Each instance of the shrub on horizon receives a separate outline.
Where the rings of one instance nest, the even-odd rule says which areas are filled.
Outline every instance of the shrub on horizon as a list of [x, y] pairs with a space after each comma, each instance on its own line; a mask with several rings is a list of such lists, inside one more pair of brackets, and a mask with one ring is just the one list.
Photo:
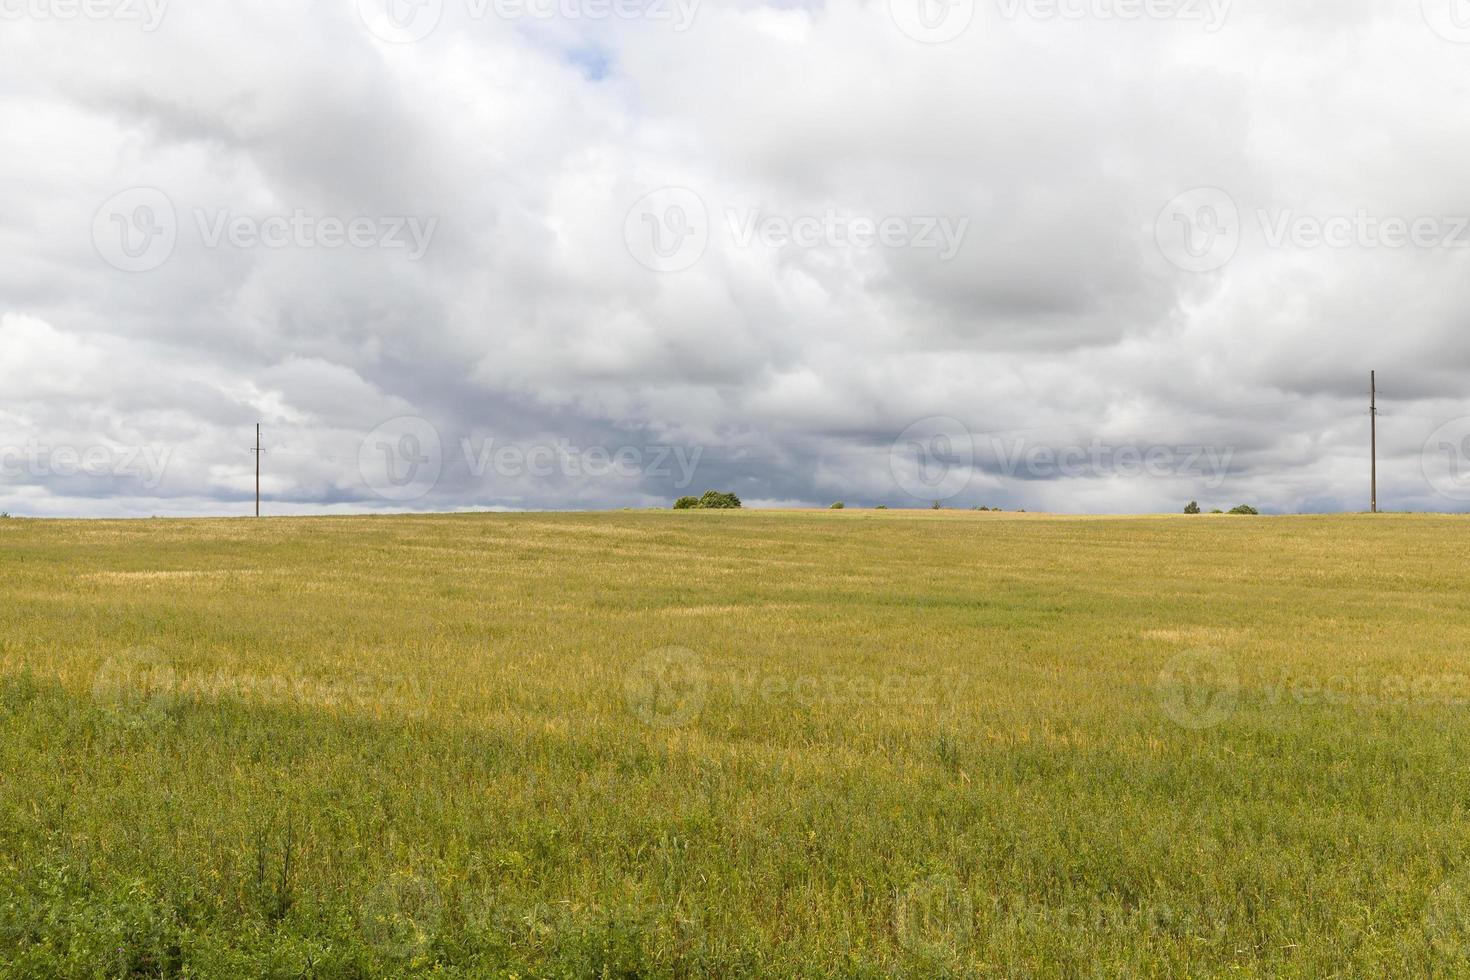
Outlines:
[[733, 493], [724, 493], [709, 489], [702, 497], [697, 498], [690, 496], [681, 497], [674, 503], [674, 509], [678, 510], [695, 509], [738, 509], [742, 507], [741, 500]]
[[1259, 512], [1253, 507], [1246, 505], [1241, 505], [1232, 509], [1228, 514], [1235, 515], [1245, 515], [1256, 516]]
[[742, 507], [740, 499], [733, 493], [724, 493], [709, 489], [700, 499], [698, 506], [703, 509], [738, 509]]
[[1195, 515], [1201, 513], [1201, 509], [1197, 501], [1192, 501], [1184, 508], [1184, 513], [1188, 515]]

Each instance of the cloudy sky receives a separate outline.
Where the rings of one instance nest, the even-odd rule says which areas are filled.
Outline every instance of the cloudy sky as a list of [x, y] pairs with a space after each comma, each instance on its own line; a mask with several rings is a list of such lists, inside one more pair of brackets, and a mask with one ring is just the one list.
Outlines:
[[1380, 380], [1380, 502], [1391, 509], [1470, 510], [1470, 1], [1442, 0], [846, 0], [824, 4], [730, 0], [0, 0], [0, 510], [29, 515], [243, 514], [253, 509], [255, 423], [262, 423], [265, 512], [640, 507], [719, 487], [758, 505], [996, 506], [1067, 512], [1146, 512], [1252, 503], [1268, 511], [1363, 510], [1368, 505], [1370, 369]]

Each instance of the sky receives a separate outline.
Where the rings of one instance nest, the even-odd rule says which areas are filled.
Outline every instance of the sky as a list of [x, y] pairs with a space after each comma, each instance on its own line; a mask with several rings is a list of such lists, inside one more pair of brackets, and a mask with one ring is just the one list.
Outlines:
[[253, 514], [258, 423], [265, 514], [650, 507], [713, 488], [737, 493], [748, 506], [996, 507], [1071, 513], [1142, 513], [1251, 504], [1268, 513], [1367, 510], [1370, 491], [1369, 371], [1377, 371], [1379, 505], [1392, 510], [1470, 511], [1470, 1], [1454, 0], [883, 0], [819, 3], [730, 0], [190, 0], [0, 0], [0, 510], [22, 517]]

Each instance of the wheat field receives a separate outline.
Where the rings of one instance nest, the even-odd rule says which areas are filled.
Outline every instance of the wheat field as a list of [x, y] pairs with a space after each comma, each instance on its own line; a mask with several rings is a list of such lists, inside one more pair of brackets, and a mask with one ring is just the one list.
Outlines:
[[0, 521], [0, 976], [446, 977], [1452, 975], [1470, 970], [1470, 611], [1465, 519], [1433, 516], [1069, 518], [1008, 514], [848, 510], [831, 512], [651, 512], [123, 522]]

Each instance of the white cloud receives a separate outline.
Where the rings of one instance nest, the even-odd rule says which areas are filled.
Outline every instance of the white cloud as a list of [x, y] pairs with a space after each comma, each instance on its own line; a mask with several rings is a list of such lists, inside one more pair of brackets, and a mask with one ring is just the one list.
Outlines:
[[[947, 44], [920, 44], [900, 30], [887, 4], [697, 3], [687, 31], [662, 18], [475, 18], [478, 5], [448, 0], [440, 24], [418, 43], [388, 44], [371, 34], [353, 3], [232, 5], [215, 1], [167, 6], [155, 31], [120, 20], [11, 19], [0, 36], [0, 315], [0, 446], [152, 446], [170, 450], [166, 477], [151, 489], [123, 476], [58, 476], [34, 464], [0, 476], [0, 507], [21, 513], [240, 513], [253, 491], [253, 423], [267, 424], [266, 490], [277, 510], [648, 505], [716, 485], [755, 501], [923, 504], [896, 485], [888, 455], [897, 435], [926, 416], [956, 417], [978, 435], [1025, 430], [1032, 446], [1207, 446], [1235, 451], [1229, 479], [1214, 499], [1285, 509], [1361, 508], [1366, 502], [1366, 371], [1378, 368], [1385, 395], [1380, 475], [1386, 504], [1454, 509], [1423, 474], [1424, 440], [1445, 420], [1470, 413], [1463, 332], [1470, 248], [1271, 245], [1277, 222], [1367, 214], [1376, 221], [1470, 215], [1462, 174], [1470, 123], [1455, 99], [1470, 49], [1439, 36], [1412, 3], [1228, 5], [1219, 31], [1189, 20], [1029, 17], [1030, 4], [977, 3], [970, 27]], [[950, 503], [1066, 510], [1173, 510], [1208, 491], [1192, 476], [1006, 475], [982, 451], [973, 483]], [[655, 472], [476, 475], [456, 448], [464, 438], [578, 454], [675, 446], [704, 452], [693, 489]], [[374, 237], [368, 246], [213, 247], [201, 225], [220, 218], [436, 223], [421, 260]], [[366, 434], [405, 414], [432, 422], [445, 464], [435, 489], [406, 504], [375, 493], [358, 457]], [[1219, 187], [1236, 208], [1234, 257], [1216, 272], [1183, 272], [1155, 242], [1159, 211], [1183, 190]], [[172, 221], [178, 241], [157, 268], [123, 273], [105, 260], [126, 242], [95, 242], [98, 206], [133, 186], [161, 189], [171, 214], [101, 216], [104, 233], [143, 234], [142, 217]], [[694, 193], [705, 246], [659, 273], [639, 264], [624, 237], [632, 226], [682, 241], [669, 213], [638, 214], [637, 201], [665, 186]], [[968, 222], [950, 261], [931, 248], [853, 244], [854, 222], [885, 220]], [[811, 243], [773, 246], [740, 231], [753, 216], [824, 228]]]

